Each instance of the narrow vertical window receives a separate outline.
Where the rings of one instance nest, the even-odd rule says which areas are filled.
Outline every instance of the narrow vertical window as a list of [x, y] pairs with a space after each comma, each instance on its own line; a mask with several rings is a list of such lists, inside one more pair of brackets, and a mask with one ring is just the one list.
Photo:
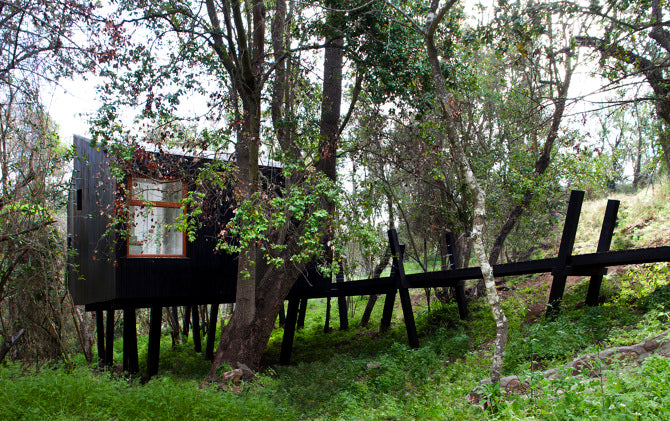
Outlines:
[[180, 257], [185, 256], [185, 237], [184, 233], [174, 228], [175, 221], [182, 212], [179, 201], [185, 197], [186, 190], [184, 181], [165, 181], [134, 177], [129, 180], [129, 222], [128, 245], [128, 256], [149, 256]]

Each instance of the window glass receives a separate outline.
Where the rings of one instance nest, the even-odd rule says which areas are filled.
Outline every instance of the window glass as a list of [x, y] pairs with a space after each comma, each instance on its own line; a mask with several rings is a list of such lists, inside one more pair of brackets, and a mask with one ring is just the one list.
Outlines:
[[132, 221], [129, 236], [129, 254], [134, 255], [183, 255], [183, 233], [173, 228], [177, 216], [181, 214], [181, 208], [170, 208], [142, 206], [130, 206]]
[[130, 179], [128, 250], [128, 256], [185, 256], [184, 233], [173, 227], [178, 217], [182, 212], [179, 202], [184, 197], [184, 183], [180, 181], [159, 181], [147, 178], [137, 178]]
[[140, 201], [163, 202], [179, 202], [183, 196], [183, 185], [182, 181], [176, 181], [164, 182], [151, 179], [141, 178], [133, 178], [132, 183], [132, 199]]

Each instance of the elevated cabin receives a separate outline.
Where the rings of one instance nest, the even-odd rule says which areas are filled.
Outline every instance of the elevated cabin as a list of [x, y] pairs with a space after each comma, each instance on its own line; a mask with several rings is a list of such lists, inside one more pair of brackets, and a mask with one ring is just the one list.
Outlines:
[[[206, 211], [193, 242], [187, 241], [187, 234], [171, 227], [183, 211], [179, 202], [193, 189], [196, 176], [211, 159], [174, 153], [137, 151], [119, 179], [112, 174], [111, 159], [108, 150], [102, 147], [91, 147], [89, 140], [75, 135], [74, 142], [78, 157], [74, 162], [68, 216], [68, 242], [72, 252], [68, 287], [76, 305], [86, 305], [86, 311], [235, 302], [237, 263], [236, 257], [215, 250], [217, 235], [225, 224], [232, 217], [230, 191], [219, 190], [218, 198], [210, 194], [205, 199]], [[282, 176], [279, 168], [266, 166], [261, 169], [265, 177], [275, 182]]]

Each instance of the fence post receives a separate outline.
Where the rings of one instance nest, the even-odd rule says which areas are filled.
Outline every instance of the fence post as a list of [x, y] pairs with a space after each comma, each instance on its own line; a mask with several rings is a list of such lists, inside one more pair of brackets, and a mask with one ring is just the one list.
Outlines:
[[[609, 251], [610, 249], [612, 239], [614, 230], [617, 224], [617, 215], [620, 202], [617, 200], [608, 200], [600, 234], [597, 250], [597, 253]], [[606, 269], [600, 273], [592, 276], [590, 280], [586, 300], [586, 304], [590, 306], [594, 306], [598, 304], [598, 300], [603, 277], [604, 273], [606, 273]]]
[[393, 260], [393, 266], [396, 268], [395, 273], [396, 283], [400, 297], [403, 314], [408, 337], [409, 345], [413, 348], [419, 348], [418, 337], [410, 298], [408, 289], [408, 285], [405, 277], [404, 264], [401, 259], [401, 248], [398, 240], [397, 233], [395, 229], [388, 230], [389, 243]]
[[552, 318], [560, 312], [560, 306], [565, 288], [567, 276], [567, 266], [571, 257], [573, 249], [584, 196], [584, 191], [572, 190], [570, 197], [563, 232], [558, 254], [556, 265], [552, 271], [553, 279], [551, 287], [546, 316]]

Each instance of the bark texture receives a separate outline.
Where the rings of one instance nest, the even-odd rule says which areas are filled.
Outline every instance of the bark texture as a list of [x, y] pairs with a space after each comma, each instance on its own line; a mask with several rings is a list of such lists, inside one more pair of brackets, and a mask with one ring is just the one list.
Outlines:
[[500, 380], [508, 330], [508, 321], [502, 309], [495, 285], [492, 267], [489, 263], [485, 249], [482, 235], [486, 217], [485, 194], [477, 179], [470, 165], [457, 129], [460, 112], [453, 108], [457, 102], [453, 95], [448, 92], [440, 65], [438, 53], [435, 46], [434, 35], [438, 26], [446, 14], [457, 1], [450, 0], [438, 10], [440, 0], [433, 0], [426, 21], [424, 32], [424, 38], [432, 73], [434, 79], [441, 108], [442, 119], [452, 155], [457, 163], [462, 177], [466, 181], [468, 188], [474, 199], [474, 215], [470, 239], [483, 275], [486, 291], [486, 297], [496, 324], [496, 341], [490, 375], [493, 383]]

